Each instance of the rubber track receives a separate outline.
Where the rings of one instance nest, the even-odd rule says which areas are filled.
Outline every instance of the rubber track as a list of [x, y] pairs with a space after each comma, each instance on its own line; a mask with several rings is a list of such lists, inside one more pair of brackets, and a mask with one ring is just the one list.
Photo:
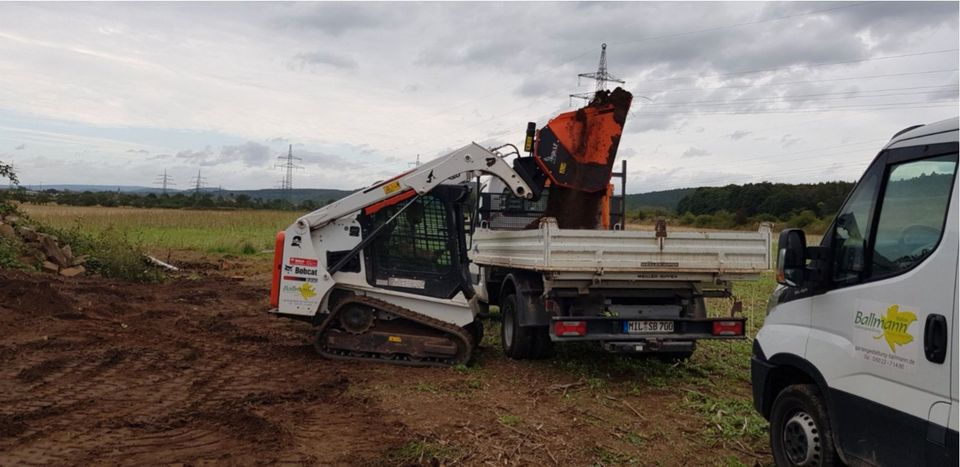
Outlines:
[[[466, 364], [471, 361], [473, 349], [472, 339], [468, 332], [463, 328], [375, 298], [354, 295], [339, 302], [336, 311], [329, 314], [320, 326], [316, 334], [315, 347], [318, 353], [327, 358], [335, 360], [364, 361], [373, 361], [410, 366], [433, 366], [442, 367]], [[409, 356], [402, 358], [397, 358], [393, 355], [378, 354], [371, 356], [344, 355], [327, 348], [324, 344], [327, 332], [332, 326], [338, 313], [349, 303], [362, 304], [429, 327], [440, 330], [449, 335], [459, 340], [463, 350], [459, 357], [446, 359], [436, 358], [425, 359]]]

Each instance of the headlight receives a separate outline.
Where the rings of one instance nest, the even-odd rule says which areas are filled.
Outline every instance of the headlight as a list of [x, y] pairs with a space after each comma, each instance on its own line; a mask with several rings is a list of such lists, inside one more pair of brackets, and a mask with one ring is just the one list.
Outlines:
[[773, 292], [771, 294], [768, 300], [767, 305], [766, 313], [768, 316], [773, 309], [779, 304], [781, 296], [786, 289], [787, 291], [787, 287], [782, 285], [777, 285]]

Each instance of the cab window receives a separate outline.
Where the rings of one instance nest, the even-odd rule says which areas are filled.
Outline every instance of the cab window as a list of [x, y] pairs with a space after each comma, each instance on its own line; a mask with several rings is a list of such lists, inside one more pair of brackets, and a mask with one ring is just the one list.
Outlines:
[[957, 166], [957, 153], [943, 156], [905, 162], [892, 165], [888, 168], [883, 197], [880, 202], [872, 258], [871, 278], [875, 279], [896, 274], [910, 269], [921, 262], [933, 252], [940, 240], [944, 226]]
[[875, 203], [884, 165], [878, 160], [868, 170], [838, 214], [829, 240], [832, 247], [832, 279], [835, 284], [842, 285], [859, 282], [861, 275], [866, 269], [866, 254]]

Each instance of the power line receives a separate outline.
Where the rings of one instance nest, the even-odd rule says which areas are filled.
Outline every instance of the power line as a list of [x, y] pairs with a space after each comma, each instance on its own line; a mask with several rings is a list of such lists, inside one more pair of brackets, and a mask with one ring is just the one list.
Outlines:
[[811, 113], [856, 110], [916, 109], [936, 108], [954, 106], [950, 102], [956, 102], [958, 98], [950, 98], [930, 101], [922, 105], [904, 105], [914, 103], [897, 103], [867, 104], [808, 109], [776, 110], [777, 109], [765, 110], [735, 111], [683, 111], [671, 112], [665, 111], [643, 112], [643, 116], [650, 115], [744, 115], [767, 114]]
[[760, 87], [768, 87], [799, 84], [805, 84], [827, 82], [870, 79], [904, 76], [950, 72], [957, 72], [958, 68], [946, 69], [914, 72], [861, 76], [812, 80], [796, 81], [774, 83], [743, 85], [733, 85], [691, 88], [671, 89], [647, 90], [643, 93], [674, 92], [711, 90], [718, 89], [742, 89]]
[[888, 56], [875, 57], [871, 58], [846, 61], [832, 62], [825, 62], [803, 65], [792, 65], [779, 67], [722, 73], [703, 75], [655, 79], [640, 81], [638, 83], [658, 82], [689, 79], [696, 79], [758, 73], [791, 69], [814, 68], [819, 67], [845, 64], [862, 63], [883, 60], [948, 53], [960, 51], [960, 49], [949, 49]]
[[[770, 18], [762, 20], [720, 26], [698, 30], [687, 31], [658, 36], [654, 36], [617, 42], [611, 42], [610, 45], [621, 45], [656, 40], [673, 37], [734, 28], [784, 20], [794, 18], [808, 16], [843, 9], [863, 6], [879, 2], [873, 1], [866, 2], [853, 2], [846, 5], [779, 17]], [[435, 113], [420, 120], [421, 122], [436, 118], [474, 102], [482, 101], [502, 91], [496, 91], [452, 106], [448, 106], [445, 110]], [[560, 67], [591, 53], [593, 50], [588, 50], [560, 62], [553, 66], [553, 68]]]
[[696, 34], [759, 24], [813, 15], [847, 8], [858, 7], [878, 2], [870, 1], [872, 2], [857, 2], [846, 5], [784, 16], [754, 21], [714, 27], [705, 29], [681, 32], [643, 38], [612, 43], [610, 45], [618, 45], [650, 41], [687, 35]]
[[[806, 94], [770, 97], [743, 99], [687, 101], [665, 102], [646, 103], [645, 106], [676, 106], [696, 104], [705, 105], [727, 105], [745, 103], [769, 101], [778, 102], [796, 100], [800, 98], [819, 97], [819, 99], [800, 99], [806, 101], [813, 101], [837, 99], [868, 98], [922, 94], [929, 93], [941, 88], [957, 88], [959, 84], [950, 84], [948, 85], [923, 86], [851, 91], [845, 91], [826, 93]], [[889, 91], [912, 90], [920, 90], [925, 88], [925, 91], [906, 93], [889, 93]], [[865, 93], [875, 93], [883, 92], [887, 94], [870, 95]], [[860, 94], [851, 96], [841, 96], [846, 94]], [[838, 96], [836, 97], [822, 97], [824, 96]]]

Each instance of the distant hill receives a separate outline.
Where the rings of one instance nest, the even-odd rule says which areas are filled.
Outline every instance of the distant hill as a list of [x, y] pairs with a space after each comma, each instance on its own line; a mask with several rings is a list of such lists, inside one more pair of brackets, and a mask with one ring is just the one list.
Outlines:
[[136, 193], [159, 193], [163, 190], [157, 187], [130, 186], [120, 185], [95, 185], [73, 184], [45, 184], [43, 185], [23, 185], [23, 187], [29, 190], [50, 190], [82, 192], [88, 191], [93, 192], [109, 192]]
[[[159, 194], [163, 191], [159, 187], [100, 185], [70, 184], [46, 184], [42, 185], [22, 185], [29, 190], [50, 190], [80, 192], [116, 192], [136, 194]], [[307, 200], [322, 201], [339, 199], [354, 191], [348, 190], [324, 189], [293, 189], [290, 193], [291, 201], [297, 203]], [[270, 200], [287, 198], [281, 189], [235, 190], [222, 189], [222, 195], [227, 196], [246, 195], [253, 199]], [[217, 194], [221, 192], [220, 188], [212, 187], [201, 188], [201, 192]], [[190, 193], [194, 190], [179, 190], [170, 188], [166, 191], [171, 194], [180, 193]]]
[[[289, 194], [291, 202], [298, 204], [307, 200], [312, 200], [317, 202], [330, 201], [334, 201], [354, 192], [350, 190], [322, 189], [292, 189]], [[224, 194], [229, 194], [234, 196], [241, 195], [245, 195], [255, 199], [267, 200], [280, 199], [286, 199], [286, 194], [283, 190], [277, 189], [262, 189], [258, 190], [224, 190]]]
[[644, 207], [651, 208], [655, 207], [675, 210], [679, 201], [696, 190], [696, 188], [683, 188], [676, 189], [635, 194], [628, 194], [626, 198], [627, 209], [632, 210]]

